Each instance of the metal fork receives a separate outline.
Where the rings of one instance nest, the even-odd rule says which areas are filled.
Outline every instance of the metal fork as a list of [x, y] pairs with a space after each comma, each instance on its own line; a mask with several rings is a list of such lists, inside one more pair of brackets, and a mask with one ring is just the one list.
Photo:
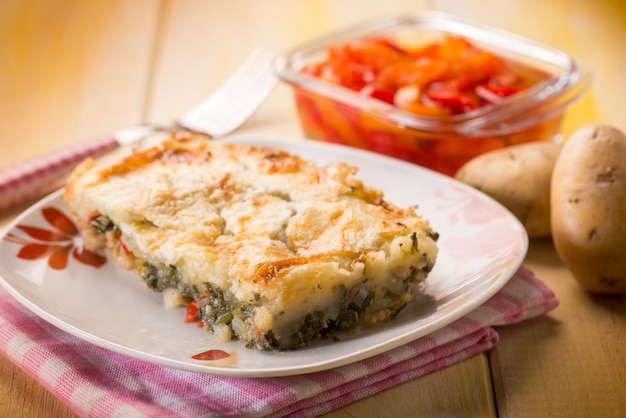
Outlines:
[[0, 211], [4, 210], [30, 199], [42, 196], [62, 186], [71, 170], [87, 157], [98, 157], [119, 147], [133, 144], [158, 131], [179, 129], [183, 128], [207, 134], [214, 138], [220, 137], [232, 132], [248, 119], [266, 98], [277, 83], [277, 78], [272, 69], [273, 57], [268, 51], [260, 49], [253, 52], [223, 85], [204, 101], [179, 117], [175, 124], [169, 126], [143, 125], [123, 129], [101, 136], [82, 141], [7, 167], [0, 170]]

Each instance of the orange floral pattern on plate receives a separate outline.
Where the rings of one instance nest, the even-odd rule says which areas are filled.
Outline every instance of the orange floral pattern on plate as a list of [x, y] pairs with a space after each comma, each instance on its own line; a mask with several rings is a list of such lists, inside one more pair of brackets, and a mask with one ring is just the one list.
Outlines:
[[106, 258], [98, 254], [85, 249], [82, 237], [77, 227], [70, 218], [57, 208], [51, 207], [44, 207], [41, 211], [43, 217], [51, 227], [50, 229], [35, 226], [19, 224], [15, 228], [23, 232], [28, 236], [19, 236], [9, 232], [4, 239], [22, 246], [17, 254], [18, 258], [26, 260], [34, 260], [46, 258], [48, 266], [56, 270], [64, 270], [68, 264], [70, 254], [79, 262], [97, 268], [106, 263]]

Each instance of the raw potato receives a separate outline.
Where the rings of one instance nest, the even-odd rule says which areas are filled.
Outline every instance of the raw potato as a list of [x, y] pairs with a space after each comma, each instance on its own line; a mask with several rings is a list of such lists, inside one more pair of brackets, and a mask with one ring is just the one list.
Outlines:
[[547, 237], [551, 235], [550, 219], [550, 186], [552, 171], [560, 149], [560, 145], [550, 142], [539, 142], [515, 145], [492, 151], [474, 158], [461, 167], [455, 176], [459, 180], [472, 186], [482, 191], [496, 200], [511, 211], [522, 223], [531, 238]]
[[606, 125], [595, 124], [585, 126], [576, 131], [565, 144], [555, 166], [552, 181], [552, 233], [555, 247], [560, 257], [568, 267], [575, 279], [585, 288], [595, 293], [626, 294], [626, 137], [619, 129]]

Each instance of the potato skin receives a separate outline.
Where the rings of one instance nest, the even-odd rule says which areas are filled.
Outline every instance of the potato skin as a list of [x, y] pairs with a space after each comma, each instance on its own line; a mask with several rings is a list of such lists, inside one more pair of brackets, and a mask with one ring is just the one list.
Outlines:
[[626, 136], [619, 130], [611, 126], [602, 124], [593, 124], [581, 127], [565, 143], [555, 166], [552, 179], [551, 206], [552, 210], [551, 219], [553, 241], [558, 255], [568, 267], [575, 279], [585, 288], [592, 292], [606, 294], [626, 294]]
[[550, 188], [552, 172], [561, 146], [552, 142], [535, 142], [515, 145], [492, 151], [474, 158], [461, 167], [456, 174], [455, 178], [478, 189], [495, 199], [512, 212], [521, 222], [531, 238], [549, 237], [551, 233], [550, 220]]

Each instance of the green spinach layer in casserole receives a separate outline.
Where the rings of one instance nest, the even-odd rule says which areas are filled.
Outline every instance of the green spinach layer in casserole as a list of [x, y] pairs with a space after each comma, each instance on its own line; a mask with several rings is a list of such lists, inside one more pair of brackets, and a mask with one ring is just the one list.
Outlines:
[[356, 176], [357, 168], [341, 162], [320, 166], [277, 148], [221, 143], [186, 133], [176, 135], [157, 146], [111, 162], [86, 161], [74, 171], [67, 184], [65, 198], [72, 214], [85, 234], [85, 245], [89, 250], [105, 252], [121, 267], [136, 271], [148, 287], [163, 294], [167, 306], [186, 306], [190, 319], [199, 321], [221, 341], [239, 339], [251, 348], [262, 350], [294, 350], [323, 337], [335, 338], [338, 331], [375, 326], [391, 320], [415, 296], [436, 261], [438, 235], [413, 207], [400, 208], [384, 200], [381, 191], [364, 185]]

